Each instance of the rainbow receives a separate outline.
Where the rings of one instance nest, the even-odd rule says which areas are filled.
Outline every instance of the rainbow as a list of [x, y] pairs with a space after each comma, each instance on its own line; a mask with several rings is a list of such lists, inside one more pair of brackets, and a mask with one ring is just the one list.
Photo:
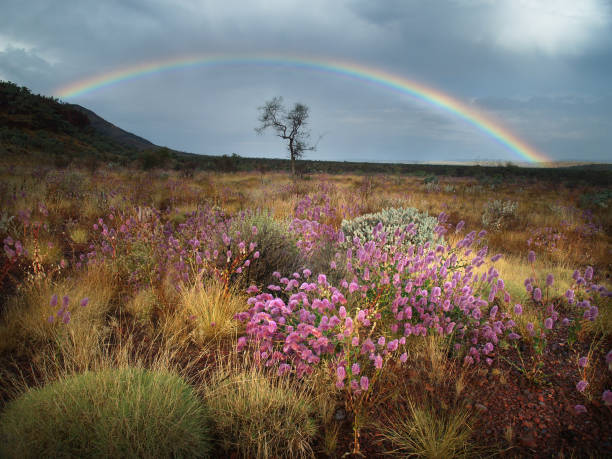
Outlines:
[[375, 68], [352, 62], [317, 58], [301, 58], [273, 55], [232, 56], [228, 55], [207, 55], [182, 57], [137, 64], [73, 82], [54, 91], [55, 96], [65, 99], [74, 98], [90, 92], [122, 82], [161, 72], [197, 67], [235, 64], [284, 66], [325, 72], [379, 85], [411, 96], [428, 104], [437, 107], [462, 119], [476, 128], [528, 162], [552, 162], [551, 158], [538, 151], [482, 112], [437, 89], [432, 88], [410, 79]]

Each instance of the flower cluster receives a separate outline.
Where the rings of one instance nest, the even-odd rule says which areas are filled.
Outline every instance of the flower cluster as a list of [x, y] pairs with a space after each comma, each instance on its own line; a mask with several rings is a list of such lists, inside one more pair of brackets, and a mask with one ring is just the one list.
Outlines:
[[[498, 304], [510, 299], [503, 283], [493, 265], [479, 276], [475, 270], [486, 262], [487, 248], [483, 247], [472, 253], [485, 233], [471, 232], [454, 246], [427, 244], [404, 251], [401, 244], [388, 246], [385, 233], [375, 229], [374, 238], [364, 243], [356, 239], [346, 255], [346, 271], [350, 274], [337, 285], [330, 285], [325, 274], [319, 274], [314, 280], [309, 270], [280, 278], [278, 284], [269, 285], [267, 290], [249, 299], [250, 309], [237, 315], [238, 319], [246, 323], [246, 335], [239, 339], [238, 346], [241, 350], [252, 344], [256, 359], [268, 366], [278, 365], [279, 373], [294, 371], [300, 376], [307, 374], [323, 360], [331, 360], [336, 369], [338, 387], [347, 384], [354, 392], [362, 391], [362, 377], [365, 385], [388, 362], [401, 363], [407, 359], [407, 339], [412, 336], [419, 337], [435, 333], [453, 340], [455, 352], [463, 356], [466, 365], [484, 361], [490, 365], [496, 346], [502, 338], [513, 339], [521, 338], [513, 330], [515, 324], [508, 314], [500, 311]], [[248, 290], [253, 293], [260, 291], [255, 285]]]
[[256, 227], [251, 228], [250, 234], [243, 234], [233, 229], [231, 218], [222, 213], [209, 208], [201, 209], [186, 216], [185, 221], [176, 225], [165, 220], [159, 211], [148, 208], [136, 208], [129, 212], [108, 215], [106, 220], [101, 218], [93, 225], [93, 229], [98, 232], [98, 237], [90, 246], [91, 251], [81, 256], [81, 261], [94, 262], [108, 258], [125, 260], [133, 282], [138, 283], [169, 276], [176, 282], [187, 283], [197, 282], [206, 276], [216, 276], [226, 285], [260, 256], [256, 243], [252, 241], [258, 231]]
[[[59, 309], [56, 314], [51, 314], [47, 320], [50, 324], [56, 321], [68, 325], [71, 320], [71, 313], [69, 307], [70, 300], [68, 295], [64, 295], [62, 299], [62, 303]], [[51, 307], [55, 308], [58, 304], [58, 297], [55, 293], [51, 298], [49, 303]], [[85, 297], [79, 303], [80, 307], [86, 307], [89, 302], [89, 298]]]

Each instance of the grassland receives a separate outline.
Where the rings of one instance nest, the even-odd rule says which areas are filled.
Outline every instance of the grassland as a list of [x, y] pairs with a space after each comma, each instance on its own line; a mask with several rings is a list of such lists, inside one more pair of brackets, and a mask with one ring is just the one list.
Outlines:
[[[167, 430], [162, 397], [151, 397], [152, 425], [134, 427], [142, 451], [197, 455], [234, 453], [246, 457], [341, 457], [344, 453], [425, 457], [475, 457], [495, 454], [504, 457], [597, 457], [612, 453], [612, 408], [603, 394], [612, 388], [610, 360], [612, 321], [611, 285], [612, 189], [609, 184], [540, 181], [535, 177], [508, 176], [505, 180], [449, 176], [314, 174], [295, 180], [285, 173], [146, 170], [109, 166], [57, 168], [15, 157], [0, 160], [0, 237], [5, 245], [0, 261], [0, 409], [12, 427], [0, 431], [1, 441], [14, 437], [15, 416], [37, 415], [24, 398], [45, 387], [53, 388], [52, 397], [70, 397], [69, 386], [79, 374], [107, 385], [113, 370], [144, 369], [175, 385], [178, 400], [185, 381], [197, 396], [199, 406], [189, 398], [184, 427], [184, 454], [149, 443], [174, 438]], [[289, 278], [307, 267], [315, 275], [326, 274], [330, 283], [356, 280], [333, 267], [347, 264], [337, 236], [343, 220], [398, 207], [413, 207], [434, 217], [443, 213], [444, 241], [454, 245], [464, 238], [456, 227], [463, 220], [467, 232], [485, 230], [475, 249], [488, 248], [488, 255], [503, 254], [494, 266], [505, 285], [483, 310], [484, 317], [498, 310], [516, 323], [518, 344], [504, 337], [476, 363], [452, 347], [458, 337], [428, 330], [424, 336], [408, 336], [401, 364], [384, 354], [384, 367], [373, 366], [368, 384], [352, 392], [338, 383], [345, 353], [334, 353], [298, 377], [295, 367], [280, 375], [276, 365], [265, 366], [257, 349], [240, 350], [237, 344], [250, 330], [236, 315], [250, 310], [255, 291], [275, 282], [274, 270]], [[385, 312], [391, 299], [346, 296], [348, 316], [366, 303]], [[35, 457], [37, 444], [61, 432], [24, 428]], [[61, 408], [52, 412], [69, 424], [97, 408], [81, 411]], [[597, 314], [568, 301], [567, 290], [576, 291], [577, 300], [598, 306]], [[541, 302], [524, 288], [527, 277], [543, 289]], [[9, 457], [23, 455], [23, 444], [14, 444], [3, 451]], [[581, 286], [573, 272], [586, 279], [591, 268], [594, 276]], [[544, 320], [556, 313], [559, 317], [549, 329]], [[287, 303], [290, 294], [270, 292]], [[575, 389], [581, 379], [589, 383], [582, 391]], [[554, 281], [546, 288], [544, 282], [550, 273]], [[538, 333], [530, 335], [529, 324], [535, 324]], [[481, 276], [485, 267], [474, 267]]]

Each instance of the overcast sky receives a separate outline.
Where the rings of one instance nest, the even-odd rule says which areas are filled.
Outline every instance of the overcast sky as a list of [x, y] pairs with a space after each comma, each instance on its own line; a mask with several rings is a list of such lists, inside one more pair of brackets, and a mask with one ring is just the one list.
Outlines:
[[[350, 61], [421, 82], [480, 110], [528, 144], [555, 160], [587, 160], [612, 162], [612, 0], [266, 0], [139, 0], [1, 0], [0, 25], [0, 78], [30, 87], [34, 92], [52, 95], [62, 85], [135, 64], [197, 54], [284, 55]], [[276, 157], [286, 156], [286, 146], [270, 132], [260, 136], [255, 133], [259, 105], [280, 94], [288, 104], [300, 101], [310, 107], [313, 139], [324, 133], [317, 150], [306, 155], [313, 159], [384, 161], [446, 161], [493, 160], [521, 162], [522, 158], [457, 116], [389, 88], [311, 69], [233, 64], [168, 71], [120, 83], [65, 100], [92, 109], [107, 120], [157, 144], [194, 153]]]

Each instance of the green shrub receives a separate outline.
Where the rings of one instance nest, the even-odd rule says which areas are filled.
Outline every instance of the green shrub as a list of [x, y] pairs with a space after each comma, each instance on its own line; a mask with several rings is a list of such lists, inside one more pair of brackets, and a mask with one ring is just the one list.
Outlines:
[[8, 404], [0, 419], [0, 456], [16, 458], [63, 457], [204, 457], [209, 453], [208, 414], [190, 386], [179, 377], [169, 372], [153, 372], [143, 369], [126, 367], [121, 369], [86, 373], [70, 377], [40, 388], [30, 390]]
[[396, 231], [403, 232], [406, 227], [412, 223], [416, 226], [416, 231], [413, 236], [407, 235], [404, 241], [403, 247], [408, 247], [412, 245], [422, 245], [428, 242], [433, 242], [438, 239], [434, 231], [437, 224], [437, 219], [428, 215], [426, 212], [421, 212], [414, 208], [389, 208], [377, 213], [363, 215], [352, 220], [343, 220], [341, 228], [347, 241], [345, 245], [349, 244], [356, 235], [362, 242], [372, 239], [374, 229], [378, 223], [382, 223], [383, 229], [387, 234], [387, 245], [394, 244], [397, 238]]
[[495, 230], [507, 229], [517, 222], [518, 216], [518, 202], [507, 200], [495, 200], [487, 202], [485, 206], [485, 210], [482, 216], [482, 222], [485, 227]]
[[608, 208], [612, 200], [612, 190], [604, 190], [597, 192], [589, 193], [585, 193], [580, 196], [579, 203], [580, 207], [585, 208], [594, 208], [598, 207], [603, 208]]
[[[286, 224], [275, 219], [267, 213], [254, 213], [234, 222], [235, 228], [248, 241], [253, 241], [257, 243], [257, 249], [260, 253], [259, 259], [253, 260], [250, 266], [243, 271], [242, 281], [247, 284], [268, 285], [277, 281], [272, 275], [276, 270], [284, 275], [289, 275], [301, 268], [304, 262], [294, 239], [289, 232]], [[253, 238], [252, 233], [252, 226], [257, 227], [257, 233]]]

